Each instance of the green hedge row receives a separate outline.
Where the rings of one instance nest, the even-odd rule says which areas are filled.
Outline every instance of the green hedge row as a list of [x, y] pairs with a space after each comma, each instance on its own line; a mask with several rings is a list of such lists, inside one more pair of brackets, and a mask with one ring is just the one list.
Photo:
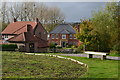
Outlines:
[[4, 44], [0, 45], [2, 47], [2, 51], [15, 51], [16, 48], [18, 48], [16, 44]]

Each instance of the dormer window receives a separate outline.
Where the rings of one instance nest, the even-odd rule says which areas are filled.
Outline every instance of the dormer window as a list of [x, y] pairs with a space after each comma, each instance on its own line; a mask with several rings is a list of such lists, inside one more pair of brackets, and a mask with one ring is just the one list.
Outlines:
[[66, 39], [66, 34], [62, 34], [62, 39]]
[[58, 34], [56, 34], [56, 39], [58, 39]]
[[74, 34], [74, 39], [77, 39], [75, 35]]
[[73, 37], [71, 33], [69, 36], [69, 39], [73, 39], [71, 38]]
[[52, 35], [52, 39], [56, 38], [55, 37], [53, 33]]

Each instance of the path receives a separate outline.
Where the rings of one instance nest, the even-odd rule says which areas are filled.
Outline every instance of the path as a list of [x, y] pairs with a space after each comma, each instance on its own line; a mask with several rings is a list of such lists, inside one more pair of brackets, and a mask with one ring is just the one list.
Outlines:
[[[76, 56], [83, 57], [87, 57], [87, 54], [58, 54], [58, 55], [71, 56]], [[106, 58], [108, 59], [115, 60], [120, 60], [120, 57], [107, 56]], [[93, 54], [93, 58], [100, 58], [102, 56], [94, 55]]]

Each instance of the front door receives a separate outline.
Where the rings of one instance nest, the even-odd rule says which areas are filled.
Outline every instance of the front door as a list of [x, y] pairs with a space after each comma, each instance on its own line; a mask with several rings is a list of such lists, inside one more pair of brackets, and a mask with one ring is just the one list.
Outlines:
[[62, 47], [66, 47], [66, 42], [64, 40], [62, 43]]
[[34, 52], [34, 43], [29, 43], [29, 48], [30, 52]]

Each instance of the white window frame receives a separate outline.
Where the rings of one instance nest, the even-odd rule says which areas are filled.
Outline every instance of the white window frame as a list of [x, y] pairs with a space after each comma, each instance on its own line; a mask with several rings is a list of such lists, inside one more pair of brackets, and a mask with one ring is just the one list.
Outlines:
[[75, 40], [76, 39], [77, 39], [75, 35], [73, 36]]
[[59, 37], [58, 33], [57, 35], [56, 33], [56, 39], [60, 38]]
[[74, 35], [74, 39], [78, 39], [75, 37]]
[[8, 39], [8, 35], [4, 35], [3, 37], [5, 41], [6, 40]]
[[62, 34], [62, 39], [66, 39], [66, 34]]
[[[71, 33], [69, 36], [69, 39], [72, 39], [73, 37], [73, 35]], [[70, 36], [71, 34], [71, 38]]]
[[51, 35], [52, 39], [55, 39], [55, 35], [53, 34]]
[[5, 35], [5, 38], [8, 38], [8, 35]]

